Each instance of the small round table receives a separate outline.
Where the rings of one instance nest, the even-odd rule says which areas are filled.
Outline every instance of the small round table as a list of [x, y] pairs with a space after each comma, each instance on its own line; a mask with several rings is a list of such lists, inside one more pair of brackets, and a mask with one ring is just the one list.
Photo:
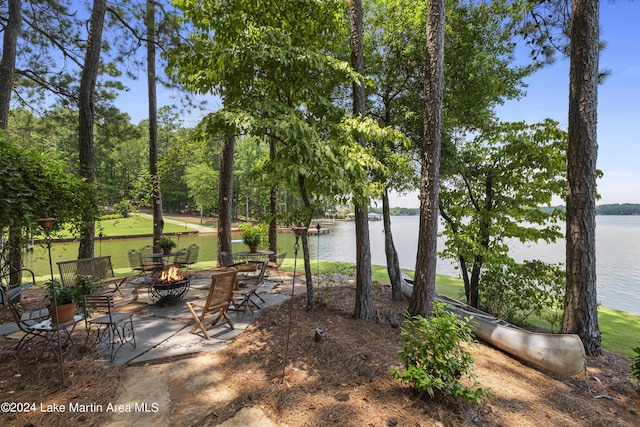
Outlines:
[[255, 252], [247, 251], [234, 252], [233, 257], [243, 258], [249, 260], [255, 260], [262, 261], [266, 257], [276, 254], [272, 251], [268, 250], [259, 250]]

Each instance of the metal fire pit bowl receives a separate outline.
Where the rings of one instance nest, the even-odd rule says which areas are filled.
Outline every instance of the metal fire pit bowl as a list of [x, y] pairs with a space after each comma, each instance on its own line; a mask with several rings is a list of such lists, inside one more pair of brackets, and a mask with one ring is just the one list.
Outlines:
[[177, 304], [188, 291], [190, 287], [191, 278], [187, 278], [172, 282], [155, 281], [148, 289], [148, 293], [151, 301], [161, 306], [173, 305]]

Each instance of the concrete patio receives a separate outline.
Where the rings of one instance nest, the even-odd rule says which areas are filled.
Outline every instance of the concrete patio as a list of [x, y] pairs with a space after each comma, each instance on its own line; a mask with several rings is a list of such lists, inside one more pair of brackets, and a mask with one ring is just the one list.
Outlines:
[[[148, 295], [146, 285], [133, 282], [127, 283], [122, 289], [124, 296], [118, 298], [119, 310], [134, 312], [133, 321], [136, 343], [136, 347], [126, 344], [120, 348], [113, 362], [109, 361], [109, 348], [100, 349], [104, 360], [99, 360], [105, 364], [124, 365], [143, 363], [158, 359], [209, 351], [217, 351], [244, 331], [260, 315], [260, 310], [243, 312], [228, 311], [229, 316], [234, 326], [233, 330], [226, 323], [207, 330], [212, 339], [206, 340], [201, 331], [197, 330], [195, 334], [190, 333], [194, 321], [186, 305], [186, 301], [194, 301], [202, 298], [206, 299], [212, 276], [214, 272], [210, 270], [194, 271], [190, 287], [187, 294], [174, 305], [163, 306], [153, 303]], [[266, 280], [258, 291], [265, 303], [260, 303], [261, 308], [278, 305], [290, 297], [277, 291], [275, 281]], [[0, 334], [18, 338], [21, 334], [14, 323], [0, 324]], [[84, 324], [79, 324], [75, 331], [84, 331]]]

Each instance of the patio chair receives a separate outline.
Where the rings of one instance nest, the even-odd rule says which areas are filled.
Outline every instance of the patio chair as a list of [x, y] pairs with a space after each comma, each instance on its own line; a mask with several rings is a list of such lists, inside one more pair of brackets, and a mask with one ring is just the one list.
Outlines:
[[197, 262], [199, 254], [199, 246], [196, 244], [191, 244], [188, 248], [184, 250], [185, 254], [180, 257], [176, 257], [175, 263], [181, 267], [188, 268]]
[[233, 299], [230, 309], [243, 313], [241, 319], [243, 319], [248, 309], [253, 314], [253, 309], [261, 309], [256, 299], [258, 299], [263, 303], [265, 303], [264, 299], [256, 292], [263, 283], [267, 266], [266, 259], [260, 267], [258, 275], [253, 277], [248, 277], [238, 280], [235, 288], [233, 292]]
[[[195, 334], [198, 329], [202, 331], [205, 338], [210, 339], [207, 330], [216, 325], [223, 319], [222, 323], [227, 322], [232, 330], [234, 326], [227, 314], [231, 302], [236, 276], [236, 270], [231, 270], [222, 273], [214, 274], [206, 301], [203, 303], [199, 301], [188, 301], [187, 306], [194, 319], [195, 324], [189, 333]], [[213, 317], [213, 320], [205, 326], [204, 322], [207, 317]], [[201, 310], [200, 314], [196, 314], [196, 307]]]
[[232, 266], [234, 263], [234, 261], [232, 253], [225, 251], [220, 252], [221, 258], [222, 266], [227, 268]]
[[139, 251], [141, 259], [141, 264], [144, 268], [148, 268], [155, 272], [160, 270], [160, 271], [164, 268], [163, 261], [162, 257], [158, 258], [159, 257], [150, 257], [154, 252], [153, 246], [149, 245], [142, 246]]
[[173, 261], [173, 264], [180, 266], [178, 267], [183, 267], [186, 265], [188, 258], [188, 248], [184, 248], [179, 250]]
[[154, 271], [155, 267], [151, 265], [144, 265], [141, 255], [139, 251], [135, 249], [128, 250], [128, 258], [131, 269], [136, 273], [135, 279], [139, 278], [143, 278], [146, 283], [149, 279], [152, 272]]
[[4, 304], [8, 307], [15, 322], [20, 331], [24, 334], [19, 341], [15, 348], [16, 352], [20, 349], [22, 345], [37, 337], [42, 337], [45, 341], [48, 341], [46, 332], [39, 328], [34, 328], [34, 326], [49, 318], [47, 311], [33, 313], [29, 312], [24, 312], [19, 305], [14, 303], [13, 301], [18, 295], [10, 295], [10, 291], [3, 285], [0, 285]]
[[268, 262], [267, 265], [268, 276], [271, 276], [271, 274], [278, 274], [282, 283], [284, 278], [280, 269], [280, 268], [285, 258], [286, 258], [287, 252], [283, 252], [276, 256], [272, 256]]
[[84, 312], [85, 324], [88, 339], [93, 328], [97, 331], [97, 336], [94, 342], [97, 344], [102, 343], [107, 345], [110, 350], [110, 361], [113, 361], [117, 353], [122, 346], [126, 344], [131, 344], [134, 349], [136, 345], [133, 323], [133, 313], [118, 312], [114, 310], [114, 300], [112, 295], [95, 295], [85, 295], [83, 308]]

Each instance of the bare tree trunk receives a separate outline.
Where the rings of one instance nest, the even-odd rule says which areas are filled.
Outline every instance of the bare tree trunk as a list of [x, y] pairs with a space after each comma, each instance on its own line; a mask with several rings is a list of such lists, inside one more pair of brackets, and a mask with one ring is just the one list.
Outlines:
[[438, 200], [439, 190], [440, 158], [442, 131], [443, 79], [445, 4], [445, 0], [433, 0], [428, 3], [426, 38], [426, 53], [427, 59], [425, 81], [424, 143], [421, 152], [422, 162], [420, 192], [420, 217], [418, 247], [413, 290], [408, 310], [411, 315], [431, 316], [435, 294], [435, 281], [437, 260]]
[[[305, 276], [307, 292], [307, 304], [306, 308], [308, 312], [313, 312], [315, 309], [315, 302], [313, 286], [313, 280], [311, 271], [310, 258], [308, 243], [308, 234], [306, 231], [302, 236], [303, 255], [305, 271]], [[302, 200], [305, 207], [308, 213], [308, 217], [304, 221], [304, 225], [308, 231], [312, 217], [310, 202], [307, 194], [304, 175], [298, 174], [298, 182]]]
[[9, 0], [8, 5], [8, 17], [6, 26], [4, 30], [3, 43], [2, 58], [0, 62], [0, 129], [5, 130], [7, 129], [9, 113], [10, 109], [15, 69], [17, 42], [20, 34], [22, 17], [21, 12], [21, 0]]
[[153, 240], [155, 248], [155, 243], [163, 234], [164, 223], [162, 208], [161, 182], [158, 167], [159, 152], [158, 139], [157, 103], [156, 82], [156, 61], [155, 30], [155, 8], [153, 0], [146, 0], [146, 6], [147, 50], [147, 72], [148, 94], [149, 124], [149, 169], [152, 182], [152, 193], [151, 197], [153, 214]]
[[[80, 85], [79, 102], [79, 150], [80, 176], [90, 183], [95, 183], [93, 135], [95, 112], [95, 105], [94, 96], [97, 77], [99, 70], [103, 29], [106, 10], [106, 0], [94, 0], [90, 21], [89, 36]], [[87, 216], [84, 220], [84, 227], [80, 241], [78, 258], [93, 258], [94, 252], [95, 218]]]
[[[364, 198], [354, 197], [355, 210], [356, 248], [356, 297], [354, 315], [357, 319], [366, 320], [374, 318], [377, 312], [373, 303], [372, 290], [371, 261], [370, 242], [368, 222], [368, 205], [364, 202]], [[351, 64], [354, 70], [364, 76], [363, 41], [363, 21], [362, 0], [348, 0], [351, 34]], [[353, 115], [365, 117], [365, 90], [361, 82], [353, 82]], [[365, 145], [364, 139], [360, 137], [359, 141], [361, 145]]]
[[571, 30], [569, 118], [568, 129], [568, 177], [566, 243], [567, 286], [562, 325], [562, 333], [577, 333], [581, 338], [587, 354], [593, 356], [601, 354], [601, 336], [598, 324], [596, 285], [595, 216], [596, 188], [597, 136], [597, 99], [599, 56], [599, 0], [573, 0], [572, 5]]
[[387, 268], [392, 288], [392, 299], [399, 301], [403, 299], [402, 288], [402, 280], [398, 255], [393, 241], [393, 237], [391, 229], [390, 212], [389, 199], [387, 190], [385, 189], [382, 200], [383, 210], [383, 215], [385, 239], [385, 251], [387, 264]]
[[[6, 26], [4, 30], [2, 58], [0, 62], [0, 131], [6, 131], [8, 124], [8, 119], [11, 103], [11, 98], [15, 71], [16, 53], [17, 42], [20, 34], [22, 17], [21, 12], [21, 0], [9, 0], [8, 7], [8, 17]], [[22, 230], [11, 227], [9, 234], [9, 262], [10, 270], [18, 272], [22, 266], [22, 255], [21, 246]], [[14, 276], [12, 272], [10, 279], [13, 283], [19, 283], [21, 279], [18, 273]], [[0, 239], [3, 238], [2, 230], [0, 230]], [[4, 265], [0, 265], [0, 268], [4, 268]]]
[[218, 234], [218, 244], [217, 242], [218, 255], [217, 260], [219, 265], [223, 265], [221, 257], [222, 252], [232, 253], [231, 235], [232, 221], [233, 191], [233, 175], [234, 161], [235, 139], [235, 129], [229, 129], [226, 134], [221, 152], [220, 165], [220, 171], [218, 187], [218, 226], [217, 230]]
[[[268, 241], [269, 239], [269, 250], [275, 253], [277, 252], [277, 205], [278, 187], [277, 183], [273, 183], [270, 189], [269, 196], [269, 213], [271, 218], [269, 224]], [[270, 140], [270, 158], [274, 160], [276, 153], [276, 142], [272, 137]]]

